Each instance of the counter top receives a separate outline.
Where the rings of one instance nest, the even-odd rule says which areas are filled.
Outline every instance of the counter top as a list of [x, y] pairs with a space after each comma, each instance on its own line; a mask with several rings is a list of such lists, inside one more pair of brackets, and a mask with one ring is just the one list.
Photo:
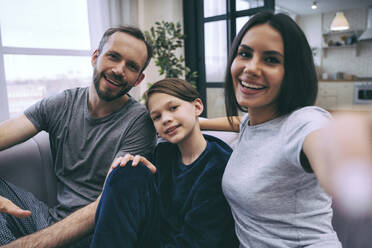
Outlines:
[[334, 83], [341, 82], [347, 82], [351, 83], [365, 81], [371, 81], [372, 83], [372, 77], [360, 77], [362, 78], [358, 78], [350, 80], [342, 80], [326, 79], [318, 79], [319, 82], [336, 82]]

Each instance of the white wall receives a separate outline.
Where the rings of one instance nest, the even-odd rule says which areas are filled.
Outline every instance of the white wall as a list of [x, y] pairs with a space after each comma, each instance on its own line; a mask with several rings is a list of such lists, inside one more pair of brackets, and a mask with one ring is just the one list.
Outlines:
[[[357, 56], [354, 48], [332, 49], [327, 49], [327, 56], [315, 57], [315, 63], [321, 66], [321, 70], [331, 75], [339, 71], [349, 74], [353, 74], [359, 77], [372, 77], [372, 41], [364, 41], [359, 43], [359, 52]], [[311, 47], [321, 47], [323, 36], [322, 38], [322, 33], [329, 32], [329, 28], [335, 14], [335, 12], [331, 12], [319, 15], [312, 15], [302, 16], [298, 18], [298, 23], [305, 33]], [[352, 9], [350, 10], [345, 10], [344, 13], [349, 22], [351, 30], [363, 30], [366, 28], [367, 18], [367, 9]], [[318, 54], [322, 54], [322, 50], [320, 49]]]
[[297, 22], [304, 32], [307, 38], [309, 43], [312, 48], [316, 48], [316, 56], [314, 56], [314, 61], [316, 65], [321, 66], [321, 61], [322, 55], [321, 51], [322, 41], [322, 36], [321, 29], [322, 25], [321, 20], [322, 22], [321, 14], [317, 14], [315, 15], [297, 16]]
[[[183, 27], [183, 17], [182, 0], [138, 0], [138, 25], [143, 31], [148, 30], [158, 21], [163, 21], [180, 22]], [[145, 71], [145, 77], [144, 81], [131, 91], [132, 96], [137, 98], [141, 97], [143, 93], [147, 88], [147, 83], [152, 83], [163, 78], [159, 76], [157, 67], [154, 64], [153, 59]], [[180, 52], [183, 54], [183, 51]]]
[[[347, 49], [330, 49], [327, 52], [327, 56], [323, 60], [323, 70], [330, 74], [333, 74], [338, 71], [343, 72], [361, 77], [372, 77], [372, 41], [364, 41], [359, 43], [359, 55], [356, 56], [355, 49], [345, 48]], [[365, 30], [367, 21], [367, 9], [354, 9], [350, 10], [345, 10], [344, 13], [349, 22], [351, 30]], [[335, 13], [328, 13], [323, 15], [323, 31], [329, 31], [329, 27]]]

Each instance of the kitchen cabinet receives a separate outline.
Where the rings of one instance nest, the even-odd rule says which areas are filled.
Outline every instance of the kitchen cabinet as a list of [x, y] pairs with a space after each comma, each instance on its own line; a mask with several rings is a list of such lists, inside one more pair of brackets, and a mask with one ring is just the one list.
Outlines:
[[327, 55], [327, 51], [331, 49], [353, 49], [355, 53], [355, 57], [359, 55], [359, 45], [357, 40], [360, 35], [363, 31], [361, 30], [348, 30], [346, 31], [334, 31], [322, 34], [323, 38], [323, 47], [322, 45], [323, 52], [323, 56], [326, 57]]
[[354, 94], [354, 83], [357, 81], [336, 80], [330, 81], [332, 80], [326, 81], [321, 80], [319, 83], [318, 96], [315, 105], [326, 109], [331, 112], [346, 111], [353, 111], [360, 112], [371, 111], [371, 104], [354, 104], [353, 100]]

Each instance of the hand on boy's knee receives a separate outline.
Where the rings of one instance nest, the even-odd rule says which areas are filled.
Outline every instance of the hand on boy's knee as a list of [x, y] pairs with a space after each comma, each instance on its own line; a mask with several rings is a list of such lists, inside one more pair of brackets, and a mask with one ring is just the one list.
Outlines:
[[104, 184], [105, 186], [107, 179], [111, 173], [118, 165], [123, 166], [124, 166], [131, 160], [133, 160], [133, 156], [129, 154], [127, 154], [123, 157], [119, 157], [115, 158], [110, 167], [107, 173]]
[[149, 161], [144, 157], [139, 155], [136, 155], [133, 160], [132, 165], [132, 166], [136, 166], [140, 163], [144, 164], [152, 173], [156, 173], [156, 167]]
[[6, 213], [14, 216], [19, 218], [23, 218], [27, 217], [31, 215], [31, 212], [28, 210], [23, 210], [17, 206], [12, 202], [6, 198], [0, 196], [0, 212]]
[[156, 171], [156, 167], [149, 161], [144, 157], [140, 155], [136, 155], [134, 156], [130, 154], [126, 154], [124, 157], [120, 157], [116, 158], [112, 164], [108, 174], [115, 168], [119, 165], [119, 166], [124, 167], [130, 161], [132, 161], [132, 166], [136, 166], [140, 163], [142, 163], [153, 173], [157, 172]]
[[109, 170], [107, 176], [111, 173], [111, 171], [117, 167], [118, 166], [124, 167], [128, 162], [134, 159], [134, 156], [130, 154], [127, 154], [123, 157], [119, 157], [115, 158], [111, 165]]

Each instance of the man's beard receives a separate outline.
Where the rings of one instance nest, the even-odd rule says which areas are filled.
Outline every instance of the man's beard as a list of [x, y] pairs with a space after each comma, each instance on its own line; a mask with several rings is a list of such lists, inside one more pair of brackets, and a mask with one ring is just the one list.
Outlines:
[[127, 85], [127, 87], [121, 89], [118, 93], [114, 94], [112, 92], [108, 91], [104, 91], [100, 90], [100, 79], [103, 78], [103, 72], [98, 72], [96, 68], [94, 68], [93, 76], [93, 80], [96, 91], [99, 98], [107, 102], [113, 101], [121, 97], [129, 92], [132, 87], [130, 87], [128, 82], [125, 82], [123, 80], [119, 80], [124, 82], [124, 84], [122, 85]]

